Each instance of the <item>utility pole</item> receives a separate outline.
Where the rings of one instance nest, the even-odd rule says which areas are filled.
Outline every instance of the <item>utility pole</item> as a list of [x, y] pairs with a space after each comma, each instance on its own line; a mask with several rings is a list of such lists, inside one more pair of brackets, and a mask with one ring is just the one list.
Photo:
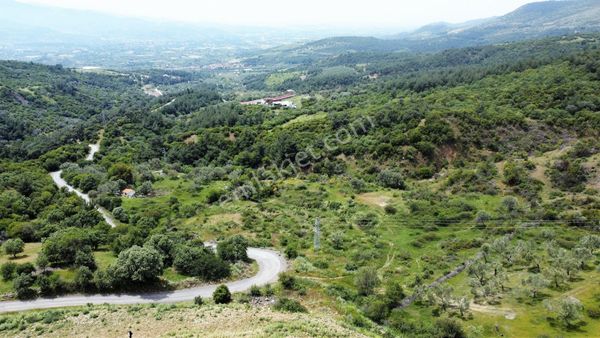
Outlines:
[[318, 216], [315, 221], [314, 230], [314, 250], [317, 251], [320, 249], [320, 219]]

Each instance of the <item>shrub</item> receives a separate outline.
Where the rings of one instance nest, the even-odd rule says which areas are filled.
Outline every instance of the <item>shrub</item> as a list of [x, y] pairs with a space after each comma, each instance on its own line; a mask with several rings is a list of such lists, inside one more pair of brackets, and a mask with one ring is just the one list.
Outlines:
[[371, 296], [366, 300], [364, 305], [362, 309], [365, 315], [372, 320], [377, 323], [382, 324], [389, 315], [389, 308], [387, 302], [379, 297], [375, 296]]
[[202, 297], [200, 296], [198, 296], [194, 298], [194, 304], [198, 306], [202, 306], [204, 303], [204, 301]]
[[296, 286], [296, 281], [295, 277], [290, 275], [286, 273], [281, 273], [279, 276], [279, 281], [284, 289], [289, 290], [294, 290]]
[[300, 312], [304, 313], [308, 312], [306, 308], [301, 304], [297, 301], [292, 299], [286, 298], [281, 298], [277, 300], [277, 302], [273, 305], [273, 309], [279, 311], [296, 313]]
[[397, 213], [397, 209], [393, 206], [391, 205], [387, 205], [384, 207], [384, 211], [388, 214], [392, 215]]
[[591, 308], [587, 310], [587, 312], [588, 316], [593, 319], [600, 319], [600, 308]]
[[457, 321], [449, 319], [441, 319], [436, 321], [434, 329], [435, 331], [435, 337], [444, 338], [466, 338], [467, 336], [462, 327]]
[[36, 271], [35, 266], [31, 263], [27, 262], [29, 263], [26, 263], [18, 265], [17, 266], [15, 270], [16, 275], [26, 274], [30, 274], [29, 275]]
[[378, 176], [378, 180], [381, 185], [388, 188], [397, 189], [404, 189], [405, 185], [403, 177], [401, 173], [397, 171], [391, 170], [385, 170], [380, 172]]
[[231, 299], [231, 294], [229, 290], [226, 285], [221, 285], [216, 288], [216, 289], [213, 294], [213, 299], [216, 304], [227, 304], [231, 302], [232, 298]]
[[377, 286], [378, 286], [380, 282], [377, 273], [376, 269], [372, 267], [364, 267], [359, 269], [355, 277], [355, 285], [360, 295], [367, 296], [372, 294]]
[[296, 249], [292, 247], [287, 247], [285, 250], [285, 254], [288, 259], [295, 259], [297, 256], [298, 258], [298, 253]]
[[261, 289], [257, 286], [255, 285], [251, 286], [251, 287], [249, 292], [252, 297], [261, 297], [262, 295]]
[[369, 230], [373, 228], [378, 224], [379, 220], [376, 214], [374, 213], [368, 213], [364, 214], [360, 214], [356, 217], [355, 222], [358, 227], [363, 230]]

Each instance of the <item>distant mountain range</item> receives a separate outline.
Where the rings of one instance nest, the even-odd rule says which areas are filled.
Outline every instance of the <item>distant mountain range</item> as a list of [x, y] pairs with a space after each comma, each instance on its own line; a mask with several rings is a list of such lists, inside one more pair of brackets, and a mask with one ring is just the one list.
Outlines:
[[600, 0], [564, 0], [529, 3], [504, 16], [472, 21], [460, 24], [436, 23], [422, 27], [412, 32], [403, 33], [383, 39], [359, 37], [335, 37], [312, 42], [300, 47], [294, 47], [296, 52], [335, 54], [340, 52], [365, 51], [390, 52], [395, 51], [416, 51], [420, 52], [444, 50], [444, 49], [503, 43], [544, 37], [594, 32], [600, 31]]
[[326, 31], [305, 31], [290, 29], [275, 29], [236, 27], [153, 21], [85, 11], [21, 3], [14, 0], [0, 0], [0, 59], [16, 59], [77, 67], [89, 65], [119, 68], [192, 68], [242, 57], [257, 64], [270, 64], [309, 63], [317, 59], [350, 52], [431, 52], [454, 48], [503, 43], [521, 40], [600, 31], [600, 0], [571, 0], [538, 2], [526, 5], [507, 15], [455, 24], [447, 23], [436, 23], [424, 26], [414, 31], [389, 36], [385, 38], [363, 37], [336, 37], [307, 42], [327, 35]]

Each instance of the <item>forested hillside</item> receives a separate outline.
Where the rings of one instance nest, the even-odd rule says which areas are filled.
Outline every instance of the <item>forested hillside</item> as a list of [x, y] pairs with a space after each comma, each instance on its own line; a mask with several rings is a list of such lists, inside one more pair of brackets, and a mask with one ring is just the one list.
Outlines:
[[[261, 297], [277, 297], [276, 311], [319, 313], [325, 309], [357, 335], [426, 337], [551, 336], [591, 336], [600, 330], [599, 238], [600, 216], [600, 55], [597, 36], [582, 35], [515, 44], [450, 50], [428, 55], [376, 53], [347, 54], [281, 71], [238, 77], [226, 73], [227, 86], [212, 86], [219, 76], [199, 77], [198, 83], [165, 83], [168, 93], [159, 99], [143, 95], [137, 74], [86, 74], [67, 69], [14, 62], [0, 62], [0, 238], [4, 239], [0, 291], [10, 298], [27, 298], [75, 292], [119, 292], [123, 290], [174, 289], [209, 281], [224, 281], [251, 273], [253, 267], [245, 253], [247, 247], [272, 247], [286, 254], [290, 267], [274, 287], [254, 288], [249, 294], [237, 295], [236, 302], [253, 304]], [[264, 97], [288, 88], [297, 90], [298, 109], [240, 105], [237, 99], [256, 92]], [[55, 188], [48, 172], [60, 169], [65, 180], [91, 197], [93, 203], [109, 211], [118, 224], [113, 228], [104, 222], [98, 211], [69, 192]], [[34, 328], [31, 317], [12, 315], [0, 320], [0, 332], [9, 335]], [[85, 159], [87, 144], [100, 140], [100, 150], [91, 161]], [[202, 244], [211, 239], [221, 243], [216, 253]], [[136, 190], [133, 198], [121, 197], [125, 189]], [[58, 326], [65, 315], [47, 323]]]

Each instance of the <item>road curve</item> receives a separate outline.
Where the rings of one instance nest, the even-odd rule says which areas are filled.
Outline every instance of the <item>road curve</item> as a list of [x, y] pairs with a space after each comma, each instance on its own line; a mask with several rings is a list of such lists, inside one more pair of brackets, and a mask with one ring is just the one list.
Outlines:
[[[0, 302], [0, 313], [14, 312], [41, 309], [75, 306], [80, 306], [88, 304], [135, 304], [158, 303], [173, 303], [193, 300], [196, 296], [210, 297], [219, 284], [212, 284], [203, 286], [180, 290], [142, 293], [102, 294], [94, 294], [86, 295], [80, 294], [51, 298], [40, 298], [29, 301], [14, 301]], [[248, 256], [257, 262], [259, 267], [258, 273], [252, 277], [226, 283], [231, 292], [239, 292], [248, 290], [253, 285], [261, 286], [275, 282], [279, 274], [287, 269], [286, 261], [277, 252], [268, 249], [248, 248]]]

